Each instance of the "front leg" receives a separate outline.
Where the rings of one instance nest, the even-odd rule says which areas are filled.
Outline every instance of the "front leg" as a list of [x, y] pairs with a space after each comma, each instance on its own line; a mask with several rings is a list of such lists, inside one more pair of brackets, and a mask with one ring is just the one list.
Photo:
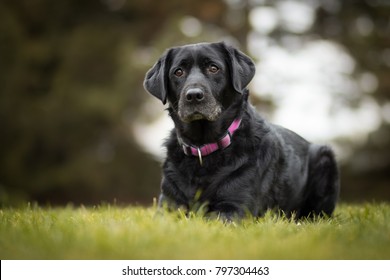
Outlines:
[[180, 208], [183, 208], [188, 209], [188, 201], [185, 196], [183, 192], [177, 187], [175, 183], [171, 181], [164, 176], [163, 177], [161, 183], [161, 193], [159, 197], [158, 206], [160, 208], [165, 208], [169, 210], [176, 210]]
[[257, 173], [255, 170], [255, 166], [249, 164], [245, 159], [237, 163], [237, 165], [228, 166], [220, 170], [219, 175], [221, 176], [214, 176], [212, 184], [208, 186], [204, 193], [202, 194], [201, 199], [209, 202], [209, 207], [208, 211], [210, 216], [218, 217], [224, 220], [233, 220], [242, 219], [251, 216], [257, 216], [263, 203], [262, 199], [259, 196], [260, 192], [260, 188], [255, 184]]
[[233, 221], [242, 219], [248, 216], [248, 210], [245, 210], [243, 205], [237, 205], [229, 203], [220, 203], [215, 205], [211, 204], [209, 210], [206, 215], [208, 217], [212, 218], [216, 218], [226, 222], [233, 222]]

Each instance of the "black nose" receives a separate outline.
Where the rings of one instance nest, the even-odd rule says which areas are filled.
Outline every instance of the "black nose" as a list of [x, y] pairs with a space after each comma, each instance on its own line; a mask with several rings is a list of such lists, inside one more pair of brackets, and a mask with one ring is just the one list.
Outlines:
[[204, 93], [202, 89], [198, 88], [191, 88], [187, 90], [185, 94], [186, 100], [189, 102], [199, 102], [203, 100], [204, 98]]

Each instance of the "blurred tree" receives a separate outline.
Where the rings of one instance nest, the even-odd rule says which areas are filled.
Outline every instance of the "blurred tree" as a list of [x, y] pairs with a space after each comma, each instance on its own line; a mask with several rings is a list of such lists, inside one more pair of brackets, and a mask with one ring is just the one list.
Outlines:
[[[67, 1], [59, 3], [42, 0], [28, 1], [2, 1], [0, 5], [1, 16], [0, 33], [1, 48], [0, 123], [3, 132], [0, 141], [0, 184], [3, 203], [10, 197], [18, 197], [53, 203], [59, 202], [92, 203], [102, 200], [111, 201], [115, 198], [119, 201], [149, 201], [157, 193], [158, 179], [146, 174], [158, 172], [158, 164], [141, 152], [132, 139], [129, 126], [124, 120], [125, 111], [137, 115], [138, 102], [143, 98], [138, 94], [144, 73], [135, 70], [131, 64], [123, 65], [119, 50], [125, 44], [132, 50], [137, 42], [127, 35], [131, 28], [132, 18], [125, 22], [118, 14], [110, 12], [100, 1]], [[124, 77], [121, 71], [128, 71], [126, 79], [120, 80], [117, 76]]]
[[[346, 198], [360, 200], [374, 199], [381, 200], [390, 200], [390, 75], [390, 27], [389, 23], [390, 13], [390, 2], [380, 0], [340, 1], [330, 1], [322, 0], [317, 11], [317, 19], [313, 31], [326, 39], [335, 40], [346, 46], [356, 61], [355, 77], [359, 80], [362, 92], [375, 99], [379, 105], [382, 123], [378, 129], [372, 133], [364, 143], [357, 143], [350, 139], [339, 139], [342, 145], [349, 146], [353, 151], [349, 159], [342, 165], [342, 179], [343, 183], [342, 196]], [[356, 105], [356, 100], [350, 99], [350, 106]]]
[[207, 24], [214, 32], [218, 23], [222, 22], [226, 6], [223, 1], [154, 1], [148, 0], [140, 2], [123, 0], [81, 1], [72, 0], [59, 2], [44, 0], [26, 0], [16, 1], [6, 0], [0, 2], [0, 125], [2, 130], [0, 140], [0, 204], [10, 204], [16, 200], [31, 199], [43, 203], [96, 203], [100, 201], [135, 202], [151, 203], [159, 191], [159, 163], [141, 150], [134, 140], [132, 129], [135, 118], [142, 113], [140, 106], [147, 97], [142, 87], [144, 74], [164, 48], [184, 40], [185, 36], [180, 29], [180, 23], [185, 15], [190, 15]]
[[[390, 27], [389, 23], [390, 11], [390, 2], [385, 0], [366, 0], [352, 1], [322, 0], [315, 1], [309, 0], [260, 0], [251, 2], [255, 7], [270, 8], [258, 16], [264, 16], [262, 23], [266, 31], [254, 34], [263, 40], [266, 36], [270, 45], [276, 45], [293, 53], [307, 42], [315, 40], [326, 40], [337, 42], [353, 59], [353, 81], [357, 81], [356, 93], [351, 94], [337, 93], [343, 89], [336, 89], [333, 98], [335, 111], [340, 107], [358, 108], [368, 99], [378, 106], [378, 110], [375, 114], [379, 115], [381, 124], [375, 131], [368, 136], [366, 141], [357, 141], [353, 138], [341, 138], [335, 140], [348, 156], [341, 163], [341, 199], [346, 200], [390, 200], [390, 56]], [[300, 10], [314, 11], [313, 16], [310, 12], [302, 13], [306, 16], [300, 20], [294, 12], [298, 5]], [[266, 22], [267, 16], [271, 13], [272, 17]], [[290, 17], [294, 18], [295, 23], [290, 21]], [[276, 18], [276, 22], [271, 21]]]

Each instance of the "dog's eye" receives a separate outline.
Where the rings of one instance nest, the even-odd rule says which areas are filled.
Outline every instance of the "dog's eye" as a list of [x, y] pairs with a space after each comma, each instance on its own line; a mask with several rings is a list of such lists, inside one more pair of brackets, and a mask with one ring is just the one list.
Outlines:
[[180, 68], [179, 68], [175, 70], [174, 73], [175, 76], [180, 77], [184, 74], [184, 71]]
[[214, 74], [218, 72], [219, 70], [219, 68], [215, 65], [211, 64], [213, 65], [211, 65], [208, 67], [208, 71]]

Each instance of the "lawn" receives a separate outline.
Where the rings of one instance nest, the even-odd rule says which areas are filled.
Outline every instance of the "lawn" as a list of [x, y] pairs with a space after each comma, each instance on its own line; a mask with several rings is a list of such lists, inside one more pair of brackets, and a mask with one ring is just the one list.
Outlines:
[[152, 207], [147, 208], [130, 206], [125, 208], [111, 205], [105, 205], [94, 207], [84, 207], [44, 208], [29, 205], [23, 208], [9, 209], [0, 209], [0, 259], [390, 259], [390, 204], [382, 203], [369, 203], [365, 204], [342, 204], [338, 206], [333, 218], [294, 222], [270, 212], [260, 219], [247, 219], [239, 223], [226, 224], [217, 220], [208, 220], [196, 215], [186, 217], [183, 213], [157, 214], [156, 208]]

